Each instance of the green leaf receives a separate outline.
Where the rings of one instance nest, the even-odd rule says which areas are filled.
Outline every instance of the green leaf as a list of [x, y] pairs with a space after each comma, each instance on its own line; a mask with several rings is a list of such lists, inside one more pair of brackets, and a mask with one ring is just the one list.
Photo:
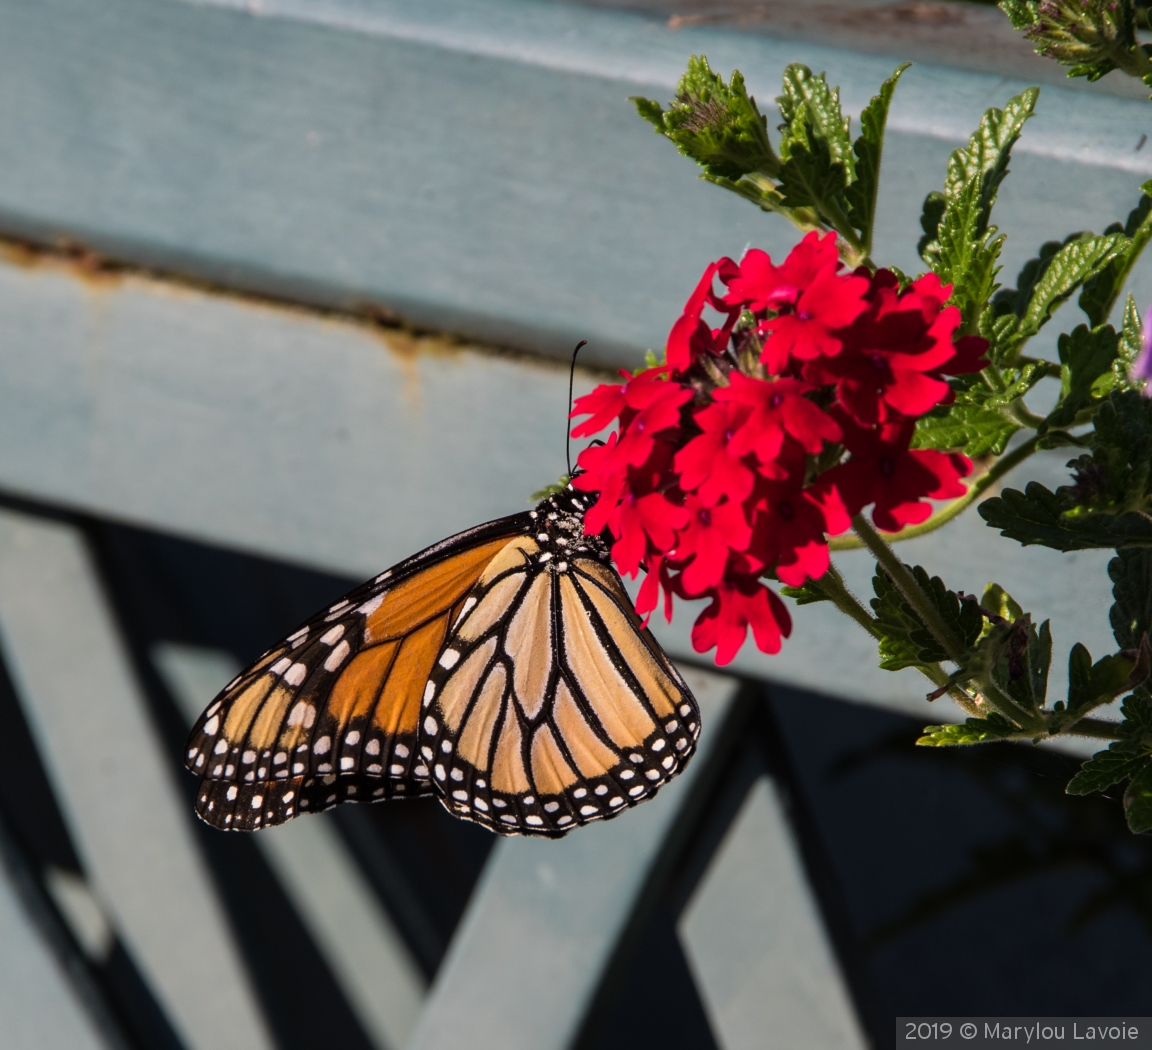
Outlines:
[[1055, 254], [1037, 282], [1021, 317], [1019, 341], [1022, 342], [1036, 333], [1050, 318], [1055, 309], [1087, 280], [1097, 274], [1131, 247], [1131, 241], [1121, 233], [1093, 237], [1087, 236], [1067, 244]]
[[1095, 400], [1094, 391], [1101, 376], [1113, 377], [1112, 367], [1119, 350], [1119, 336], [1111, 325], [1103, 324], [1091, 331], [1086, 325], [1079, 325], [1070, 333], [1060, 335], [1058, 339], [1058, 354], [1061, 365], [1061, 394], [1057, 406], [1047, 417], [1047, 428], [1065, 427], [1072, 424], [1080, 410]]
[[788, 155], [779, 172], [779, 190], [784, 206], [790, 208], [814, 208], [826, 218], [845, 188], [845, 172], [841, 165], [833, 161], [827, 144], [823, 139], [813, 137], [809, 142], [797, 137], [791, 140]]
[[839, 97], [839, 88], [830, 88], [823, 73], [816, 75], [806, 66], [792, 63], [785, 70], [783, 76], [784, 94], [776, 99], [787, 126], [780, 129], [790, 131], [800, 125], [806, 125], [812, 130], [806, 138], [813, 136], [826, 143], [831, 161], [841, 167], [846, 181], [852, 181], [855, 175], [855, 158], [853, 153], [848, 120], [842, 114]]
[[[887, 575], [878, 567], [872, 583], [876, 597], [870, 602], [877, 619], [876, 626], [881, 633], [879, 647], [882, 669], [897, 670], [912, 666], [922, 666], [948, 659], [948, 655]], [[983, 628], [983, 616], [977, 602], [971, 598], [962, 599], [957, 593], [950, 591], [939, 577], [930, 577], [921, 566], [909, 567], [918, 584], [952, 632], [967, 647], [976, 642]]]
[[[1073, 483], [1059, 488], [1055, 493], [1033, 481], [1022, 493], [1011, 488], [977, 507], [985, 522], [1024, 544], [1037, 543], [1064, 551], [1081, 549], [1139, 547], [1152, 543], [1152, 402], [1133, 390], [1114, 390], [1095, 410], [1092, 435], [1075, 441], [1093, 448], [1092, 455], [1083, 455], [1068, 464], [1074, 468]], [[1063, 435], [1065, 441], [1074, 440], [1058, 429], [1045, 435], [1046, 439]]]
[[1022, 428], [1009, 407], [1056, 367], [1046, 362], [1039, 362], [1000, 371], [1002, 389], [994, 390], [981, 374], [953, 377], [950, 381], [954, 394], [953, 404], [936, 408], [917, 421], [911, 446], [919, 448], [957, 448], [969, 455], [1002, 454], [1012, 434]]
[[1000, 496], [988, 499], [978, 505], [977, 511], [989, 526], [1001, 530], [1001, 534], [1025, 545], [1037, 544], [1065, 552], [1078, 550], [1119, 548], [1128, 545], [1152, 545], [1152, 521], [1140, 514], [1130, 513], [1113, 518], [1103, 515], [1080, 518], [1066, 518], [1067, 503], [1041, 484], [1031, 481], [1024, 491], [1005, 489]]
[[987, 225], [982, 178], [976, 177], [963, 187], [955, 198], [949, 200], [937, 231], [937, 240], [934, 252], [924, 258], [944, 282], [952, 284], [953, 290], [950, 302], [959, 308], [965, 325], [978, 317], [996, 289], [995, 279], [999, 271], [997, 264], [1005, 239], [995, 228]]
[[911, 63], [902, 63], [888, 79], [860, 114], [861, 133], [852, 146], [856, 158], [855, 179], [846, 192], [849, 219], [860, 234], [866, 250], [870, 252], [875, 214], [886, 122], [890, 105], [898, 80]]
[[1014, 28], [1020, 30], [1030, 28], [1035, 19], [1034, 13], [1030, 5], [1024, 0], [1000, 0], [997, 6], [1008, 16]]
[[1010, 150], [1020, 136], [1024, 123], [1033, 115], [1040, 88], [1031, 87], [1009, 100], [1002, 110], [990, 107], [983, 115], [980, 126], [972, 135], [966, 147], [955, 150], [950, 157], [944, 191], [946, 198], [953, 199], [962, 187], [976, 177], [983, 178], [986, 208], [990, 212], [1000, 183], [1007, 174]]
[[1152, 763], [1148, 763], [1137, 773], [1133, 776], [1125, 793], [1124, 800], [1125, 815], [1131, 832], [1140, 833], [1152, 829]]
[[1019, 733], [1020, 729], [999, 715], [994, 713], [983, 719], [977, 718], [969, 718], [962, 724], [927, 726], [924, 730], [924, 735], [915, 742], [920, 746], [955, 746], [979, 744], [1005, 738]]
[[1105, 790], [1113, 785], [1136, 776], [1149, 761], [1148, 752], [1133, 748], [1128, 741], [1116, 741], [1084, 762], [1080, 770], [1067, 785], [1066, 792], [1072, 795], [1085, 795]]
[[936, 191], [932, 191], [926, 197], [922, 208], [921, 223], [923, 234], [918, 243], [917, 248], [918, 254], [928, 263], [930, 253], [938, 253], [938, 231], [947, 207], [947, 201], [943, 193]]
[[632, 98], [639, 115], [672, 141], [680, 152], [694, 160], [711, 176], [738, 180], [748, 173], [761, 172], [773, 177], [779, 169], [779, 160], [769, 141], [766, 118], [758, 111], [754, 97], [748, 96], [742, 75], [735, 70], [728, 84], [710, 69], [706, 57], [702, 55], [689, 58], [687, 71], [679, 81], [676, 98], [665, 112], [656, 101], [638, 97]]
[[1108, 566], [1108, 573], [1113, 585], [1114, 603], [1110, 609], [1109, 618], [1116, 642], [1123, 649], [1135, 650], [1144, 637], [1152, 633], [1152, 550], [1145, 548], [1131, 548], [1117, 552], [1117, 557], [1111, 560]]
[[989, 221], [1000, 183], [1007, 173], [1011, 149], [1019, 136], [1025, 121], [1032, 115], [1039, 91], [1032, 87], [1009, 101], [1003, 110], [990, 108], [965, 147], [955, 150], [950, 157], [943, 195], [928, 195], [921, 221], [926, 235], [920, 242], [922, 258], [944, 281], [953, 285], [952, 301], [960, 308], [966, 327], [972, 328], [995, 289], [996, 265], [1003, 241]]
[[990, 582], [981, 598], [981, 606], [994, 616], [1011, 623], [1027, 615], [1022, 608], [1000, 584]]
[[1021, 428], [1021, 424], [998, 407], [991, 408], [980, 405], [954, 403], [946, 408], [935, 410], [917, 420], [912, 443], [913, 448], [944, 449], [958, 449], [970, 456], [980, 456], [990, 453], [1000, 456], [1012, 435]]
[[1109, 655], [1093, 664], [1088, 649], [1078, 642], [1069, 653], [1069, 675], [1068, 710], [1074, 713], [1083, 713], [1095, 707], [1112, 701], [1117, 696], [1131, 688], [1129, 680], [1136, 663], [1134, 658], [1121, 654]]
[[571, 479], [569, 475], [562, 475], [557, 482], [548, 485], [531, 495], [529, 499], [530, 503], [537, 503], [566, 489]]
[[802, 586], [796, 587], [786, 585], [779, 588], [782, 594], [794, 600], [797, 605], [805, 605], [830, 600], [815, 580], [808, 580]]
[[1122, 232], [1129, 240], [1126, 249], [1085, 284], [1078, 303], [1086, 314], [1092, 327], [1102, 324], [1107, 320], [1134, 264], [1152, 237], [1152, 180], [1141, 185], [1141, 196], [1137, 205], [1129, 215], [1123, 227], [1116, 224], [1104, 233]]

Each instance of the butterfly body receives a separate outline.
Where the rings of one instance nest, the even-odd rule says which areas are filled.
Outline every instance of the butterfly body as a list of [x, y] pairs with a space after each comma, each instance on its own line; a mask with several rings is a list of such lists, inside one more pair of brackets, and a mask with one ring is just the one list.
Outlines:
[[482, 525], [432, 546], [378, 576], [313, 618], [241, 674], [207, 707], [190, 736], [185, 764], [201, 777], [196, 810], [209, 823], [228, 830], [252, 830], [347, 801], [369, 801], [436, 793], [451, 812], [501, 833], [558, 836], [589, 821], [610, 818], [650, 796], [681, 769], [695, 748], [700, 716], [692, 695], [653, 637], [640, 625], [601, 539], [583, 534], [583, 498], [570, 489], [545, 499], [534, 510]]

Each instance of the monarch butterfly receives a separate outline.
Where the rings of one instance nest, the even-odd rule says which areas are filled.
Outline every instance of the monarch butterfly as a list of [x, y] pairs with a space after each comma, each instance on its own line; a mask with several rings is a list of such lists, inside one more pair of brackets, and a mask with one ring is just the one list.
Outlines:
[[696, 700], [659, 645], [640, 623], [601, 538], [584, 534], [585, 497], [570, 486], [526, 512], [483, 524], [434, 545], [372, 579], [305, 623], [230, 683], [198, 719], [189, 739], [185, 765], [201, 777], [195, 809], [206, 822], [227, 830], [253, 830], [346, 802], [436, 794], [450, 812], [500, 833], [559, 837], [576, 826], [611, 817], [650, 797], [685, 765], [695, 748], [700, 722]]

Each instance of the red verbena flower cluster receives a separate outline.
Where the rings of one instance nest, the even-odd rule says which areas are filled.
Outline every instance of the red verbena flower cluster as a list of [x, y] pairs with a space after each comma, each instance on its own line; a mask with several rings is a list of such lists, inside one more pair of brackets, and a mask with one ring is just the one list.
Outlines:
[[[962, 455], [909, 448], [916, 419], [954, 396], [945, 376], [980, 370], [986, 343], [975, 337], [956, 338], [960, 311], [945, 304], [952, 290], [931, 273], [901, 287], [899, 278], [888, 270], [844, 272], [833, 235], [811, 233], [777, 267], [763, 250], [750, 249], [739, 263], [725, 257], [709, 266], [668, 336], [666, 365], [623, 376], [623, 384], [605, 384], [575, 402], [573, 416], [590, 416], [573, 429], [573, 437], [590, 436], [615, 423], [614, 433], [580, 453], [574, 486], [600, 495], [585, 517], [586, 531], [611, 534], [613, 559], [620, 571], [633, 577], [646, 568], [636, 609], [650, 616], [663, 590], [665, 614], [670, 620], [673, 596], [712, 599], [693, 627], [693, 645], [700, 652], [715, 648], [717, 664], [730, 662], [751, 629], [759, 649], [774, 654], [792, 628], [788, 610], [762, 577], [797, 587], [829, 570], [828, 537], [848, 530], [851, 516], [871, 505], [875, 526], [892, 533], [929, 517], [929, 500], [961, 496], [972, 463]], [[719, 328], [704, 318], [708, 308], [718, 314]]]

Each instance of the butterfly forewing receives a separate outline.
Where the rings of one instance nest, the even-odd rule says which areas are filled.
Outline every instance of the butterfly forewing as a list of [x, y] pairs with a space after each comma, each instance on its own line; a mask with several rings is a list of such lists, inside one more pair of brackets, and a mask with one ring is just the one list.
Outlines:
[[689, 690], [651, 635], [641, 626], [618, 576], [606, 563], [606, 554], [597, 543], [580, 544], [546, 533], [516, 538], [496, 557], [468, 595], [425, 690], [421, 748], [436, 790], [450, 811], [500, 832], [560, 836], [578, 825], [612, 817], [652, 795], [681, 769], [695, 749], [700, 714]]
[[423, 689], [449, 630], [481, 573], [524, 526], [527, 515], [519, 515], [470, 530], [421, 552], [354, 591], [306, 623], [231, 683], [200, 717], [189, 740], [185, 764], [203, 778], [197, 794], [197, 813], [215, 826], [243, 831], [281, 822], [302, 811], [316, 811], [345, 800], [367, 800], [429, 793], [429, 771], [418, 751], [418, 726]]

